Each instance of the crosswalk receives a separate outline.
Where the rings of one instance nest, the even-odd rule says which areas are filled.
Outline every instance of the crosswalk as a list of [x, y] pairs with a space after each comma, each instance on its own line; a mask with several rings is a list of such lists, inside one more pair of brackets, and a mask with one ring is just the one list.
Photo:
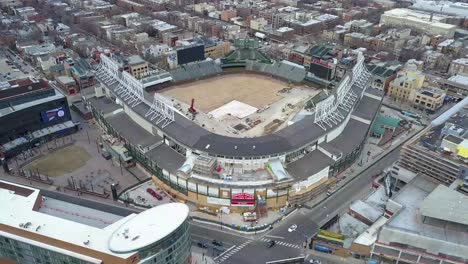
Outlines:
[[[302, 248], [300, 245], [295, 244], [291, 243], [287, 243], [282, 241], [275, 240], [277, 246], [278, 245], [279, 245], [287, 247], [299, 249]], [[271, 240], [266, 238], [261, 238], [260, 241], [267, 242], [268, 242]]]
[[221, 263], [225, 261], [231, 257], [231, 256], [235, 254], [239, 251], [241, 250], [253, 241], [254, 240], [248, 240], [238, 246], [233, 248], [232, 250], [228, 251], [221, 255], [216, 259], [216, 263]]

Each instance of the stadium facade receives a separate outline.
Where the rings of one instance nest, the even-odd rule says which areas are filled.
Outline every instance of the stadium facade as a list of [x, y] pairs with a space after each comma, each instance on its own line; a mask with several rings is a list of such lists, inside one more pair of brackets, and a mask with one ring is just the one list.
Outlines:
[[[181, 199], [193, 202], [198, 205], [211, 207], [228, 206], [241, 209], [262, 204], [269, 208], [278, 208], [290, 204], [299, 204], [325, 192], [336, 183], [336, 176], [355, 162], [360, 156], [370, 127], [382, 103], [383, 95], [380, 91], [369, 88], [370, 75], [364, 64], [364, 55], [356, 53], [356, 63], [326, 99], [316, 104], [314, 113], [274, 133], [254, 138], [236, 138], [212, 133], [199, 126], [159, 96], [153, 97], [143, 89], [137, 81], [131, 80], [107, 55], [101, 55], [101, 62], [97, 69], [97, 77], [102, 84], [95, 94], [83, 96], [96, 119], [107, 132], [124, 140], [129, 151], [135, 159], [153, 175], [153, 179], [164, 188]], [[240, 47], [220, 61], [205, 61], [187, 64], [171, 72], [173, 83], [185, 82], [233, 72], [254, 72], [296, 83], [307, 83], [309, 76], [304, 67], [285, 61], [271, 61], [254, 47]], [[221, 169], [226, 174], [208, 175], [214, 169]], [[258, 172], [265, 172], [269, 177], [257, 178]], [[241, 196], [246, 200], [235, 200]]]

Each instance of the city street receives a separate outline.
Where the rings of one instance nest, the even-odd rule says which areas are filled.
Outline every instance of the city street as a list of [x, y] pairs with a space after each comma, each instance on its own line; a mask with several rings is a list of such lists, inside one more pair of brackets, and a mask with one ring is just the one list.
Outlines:
[[[264, 263], [267, 261], [296, 257], [302, 254], [308, 258], [320, 259], [325, 263], [346, 263], [346, 259], [317, 252], [308, 249], [304, 249], [304, 243], [307, 237], [311, 237], [316, 233], [317, 229], [332, 217], [338, 214], [339, 215], [344, 212], [352, 201], [362, 198], [372, 191], [370, 183], [373, 175], [377, 172], [388, 167], [398, 159], [399, 153], [401, 147], [397, 147], [388, 153], [382, 158], [368, 168], [341, 189], [321, 203], [318, 204], [310, 210], [305, 208], [301, 208], [275, 226], [273, 230], [255, 236], [251, 235], [242, 235], [234, 233], [218, 227], [195, 224], [192, 224], [192, 238], [194, 242], [205, 241], [209, 243], [214, 239], [223, 241], [225, 251], [219, 254], [220, 256], [216, 258], [217, 254], [212, 255], [212, 249], [207, 250], [207, 256], [213, 256], [218, 263], [240, 263], [253, 264]], [[270, 248], [266, 247], [268, 240], [275, 240], [277, 244]], [[298, 225], [295, 231], [289, 232], [288, 229], [293, 225]]]

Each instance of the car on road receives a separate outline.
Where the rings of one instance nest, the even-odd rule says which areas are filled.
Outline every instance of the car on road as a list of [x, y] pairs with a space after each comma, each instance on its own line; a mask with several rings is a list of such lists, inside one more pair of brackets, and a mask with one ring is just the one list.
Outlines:
[[269, 248], [273, 247], [276, 243], [274, 240], [271, 240], [267, 242], [267, 246], [265, 247]]
[[197, 243], [198, 247], [203, 248], [208, 248], [208, 244], [205, 242], [199, 242]]
[[288, 232], [293, 232], [297, 229], [297, 225], [295, 224], [291, 226], [290, 226], [288, 230]]
[[157, 193], [152, 189], [151, 188], [147, 188], [146, 191], [159, 201], [163, 199], [163, 197]]
[[321, 264], [323, 263], [319, 260], [314, 259], [310, 259], [309, 263], [314, 264]]
[[223, 246], [223, 243], [222, 242], [217, 240], [213, 240], [212, 243], [213, 245], [221, 247]]
[[372, 175], [371, 178], [374, 179], [375, 179], [380, 176], [383, 172], [384, 171], [380, 170], [379, 171]]

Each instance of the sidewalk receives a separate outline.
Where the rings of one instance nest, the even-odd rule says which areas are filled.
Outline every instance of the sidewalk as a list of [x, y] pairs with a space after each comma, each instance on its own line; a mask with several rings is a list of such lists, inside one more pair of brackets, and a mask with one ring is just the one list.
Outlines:
[[192, 255], [192, 259], [191, 264], [213, 264], [217, 263], [210, 257], [206, 255], [208, 255], [206, 251], [208, 250], [204, 249], [194, 246], [193, 245], [191, 249]]
[[284, 214], [279, 212], [278, 210], [274, 211], [268, 211], [268, 216], [260, 218], [255, 222], [247, 222], [243, 220], [243, 216], [241, 214], [237, 213], [223, 214], [213, 215], [200, 211], [195, 210], [191, 210], [190, 215], [193, 216], [213, 221], [215, 221], [230, 225], [251, 227], [264, 225], [268, 225], [277, 219], [283, 216]]
[[366, 260], [362, 259], [356, 259], [352, 257], [347, 257], [347, 258], [336, 256], [338, 255], [329, 254], [313, 250], [308, 250], [305, 254], [310, 254], [308, 260], [313, 259], [317, 259], [322, 261], [322, 264], [342, 264], [340, 263], [347, 264], [363, 264], [367, 263]]

